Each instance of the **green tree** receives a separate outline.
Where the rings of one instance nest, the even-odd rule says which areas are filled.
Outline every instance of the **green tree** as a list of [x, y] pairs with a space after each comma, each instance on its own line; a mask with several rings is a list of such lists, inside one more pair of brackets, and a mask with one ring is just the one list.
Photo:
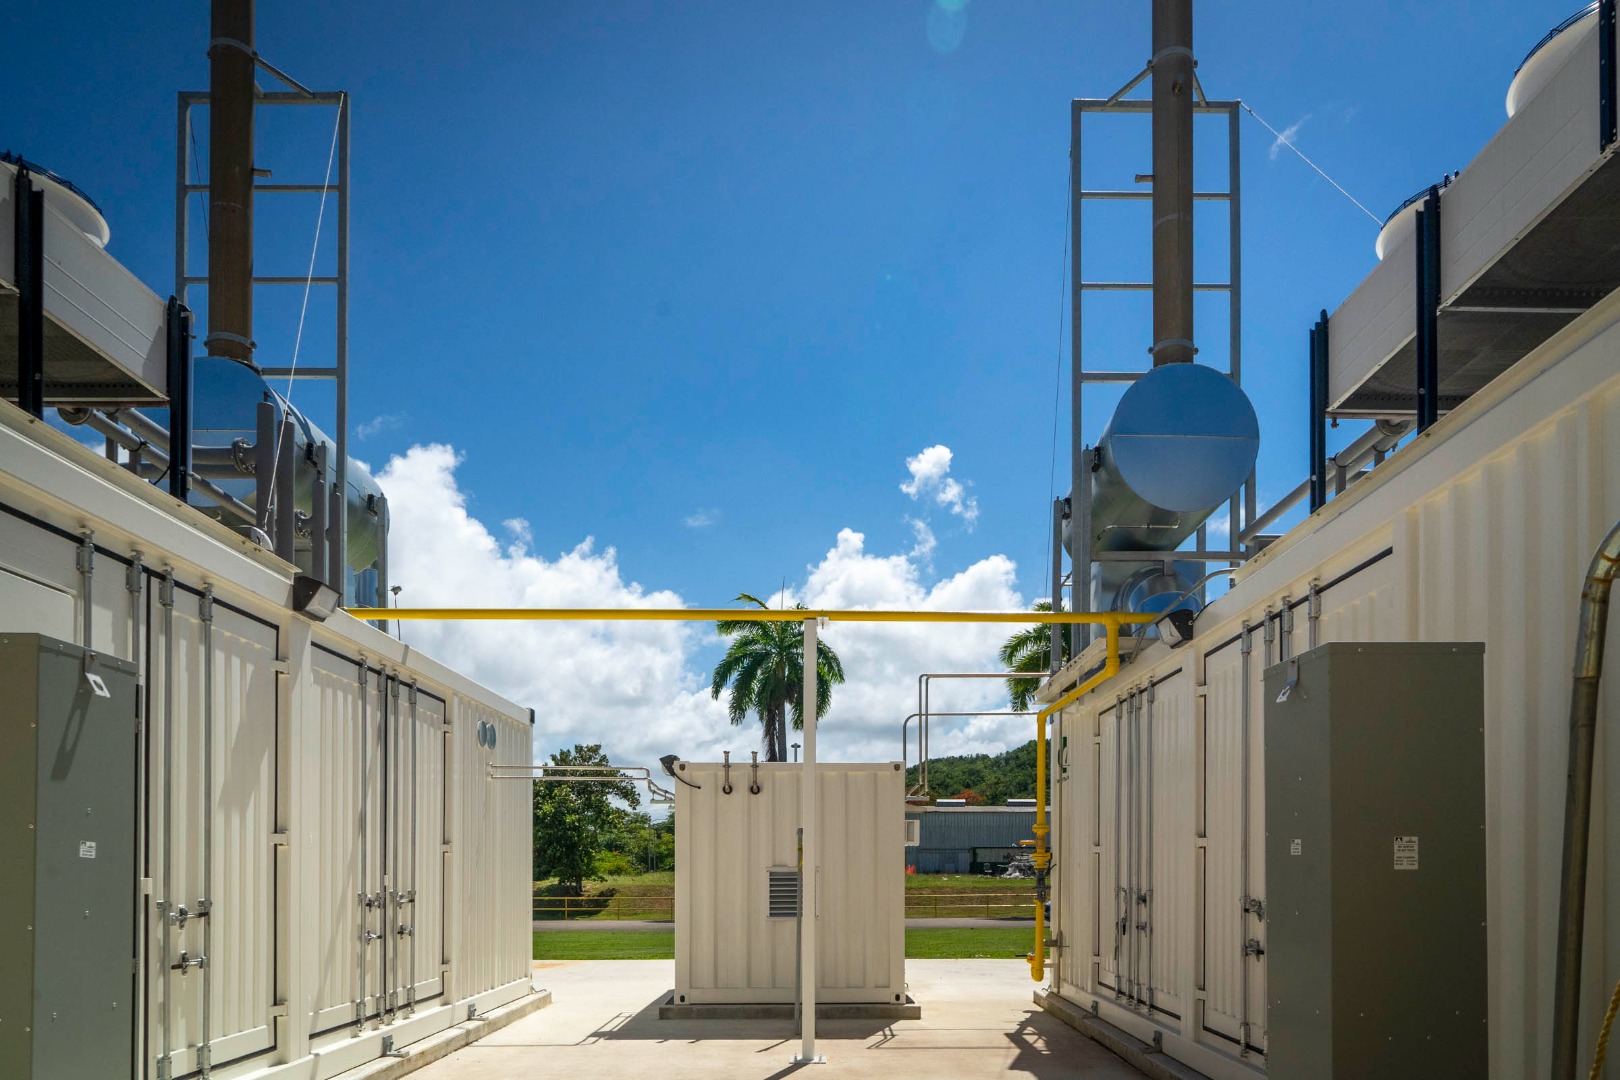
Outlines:
[[[988, 805], [1004, 805], [1009, 798], [1035, 797], [1035, 742], [1031, 740], [998, 755], [979, 754], [930, 758], [929, 766], [930, 795], [934, 797], [964, 797], [970, 792], [981, 797]], [[912, 765], [907, 772], [908, 789], [919, 783], [918, 766]]]
[[615, 797], [635, 808], [641, 803], [639, 794], [632, 782], [596, 780], [569, 782], [580, 777], [611, 777], [616, 773], [598, 744], [575, 745], [572, 750], [560, 750], [552, 756], [552, 766], [602, 766], [601, 770], [558, 772], [542, 770], [542, 774], [566, 779], [535, 782], [533, 799], [535, 878], [556, 876], [568, 895], [582, 896], [584, 881], [601, 877], [596, 866], [605, 838], [627, 812], [614, 805]]
[[[787, 722], [796, 730], [803, 729], [804, 635], [803, 621], [769, 622], [726, 620], [716, 623], [717, 632], [731, 639], [726, 652], [714, 670], [711, 692], [716, 700], [729, 685], [728, 715], [734, 726], [744, 723], [750, 710], [756, 713], [764, 731], [762, 740], [768, 761], [787, 761]], [[824, 716], [830, 704], [831, 686], [845, 682], [840, 660], [831, 648], [818, 639], [816, 664], [817, 684], [816, 717]], [[769, 610], [764, 602], [745, 592], [737, 598]], [[793, 610], [805, 610], [801, 603]]]
[[[999, 652], [999, 660], [1011, 671], [1037, 673], [1044, 677], [1050, 670], [1051, 644], [1051, 628], [1048, 624], [1030, 626], [1017, 631], [1004, 643]], [[1024, 678], [1007, 679], [1012, 711], [1024, 711], [1030, 708], [1041, 680], [1036, 677]], [[1061, 655], [1064, 663], [1070, 658], [1069, 633], [1060, 633]], [[1049, 612], [1053, 609], [1048, 599], [1035, 602], [1032, 610], [1036, 612]]]

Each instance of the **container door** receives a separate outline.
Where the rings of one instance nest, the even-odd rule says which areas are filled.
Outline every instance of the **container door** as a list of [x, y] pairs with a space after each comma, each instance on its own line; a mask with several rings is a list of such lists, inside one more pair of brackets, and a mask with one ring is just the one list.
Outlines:
[[275, 671], [278, 629], [184, 588], [154, 578], [148, 677], [148, 862], [154, 890], [144, 918], [148, 955], [146, 1068], [150, 1076], [181, 1076], [209, 1065], [251, 1057], [272, 1048], [275, 974], [275, 863], [273, 846], [276, 826], [278, 678]]
[[441, 993], [443, 859], [441, 855], [444, 833], [444, 701], [392, 676], [385, 682], [385, 708], [382, 720], [382, 798], [385, 809], [381, 831], [383, 887], [382, 937], [377, 941], [384, 994], [380, 1007], [382, 1020], [387, 1023], [413, 1015], [418, 1004]]
[[326, 914], [314, 927], [319, 940], [316, 995], [311, 1021], [312, 1037], [345, 1027], [356, 1027], [377, 1014], [384, 970], [378, 941], [383, 937], [383, 730], [387, 698], [380, 674], [356, 661], [316, 649], [311, 666], [319, 702], [316, 724], [321, 747], [318, 818], [331, 829], [319, 852], [320, 865], [314, 881], [320, 893], [318, 909]]
[[1202, 729], [1205, 844], [1202, 883], [1203, 950], [1199, 965], [1206, 997], [1203, 1030], [1248, 1052], [1264, 1052], [1265, 984], [1263, 906], [1256, 907], [1264, 878], [1263, 742], [1260, 721], [1260, 633], [1254, 632], [1248, 640], [1256, 652], [1246, 655], [1242, 639], [1219, 646], [1205, 657], [1206, 694]]

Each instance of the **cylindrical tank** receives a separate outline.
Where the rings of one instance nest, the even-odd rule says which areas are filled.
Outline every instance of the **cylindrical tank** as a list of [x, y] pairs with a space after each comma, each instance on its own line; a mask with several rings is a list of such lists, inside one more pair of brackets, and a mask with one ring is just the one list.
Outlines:
[[1596, 28], [1599, 3], [1593, 2], [1571, 15], [1547, 33], [1529, 53], [1516, 70], [1507, 91], [1505, 104], [1508, 117], [1513, 117], [1522, 106], [1535, 97], [1565, 63], [1578, 46]]
[[1136, 381], [1122, 397], [1096, 448], [1091, 517], [1093, 550], [1173, 550], [1238, 489], [1254, 468], [1259, 442], [1258, 419], [1245, 393], [1224, 374], [1204, 364], [1178, 364], [1155, 368]]
[[[1416, 227], [1416, 217], [1431, 187], [1425, 186], [1403, 201], [1386, 219], [1375, 241], [1375, 254], [1380, 261], [1402, 241], [1413, 233]], [[1461, 172], [1443, 175], [1437, 186], [1442, 198], [1452, 182]]]
[[[1128, 388], [1096, 447], [1092, 477], [1091, 546], [1093, 551], [1139, 550], [1170, 553], [1195, 532], [1211, 513], [1236, 493], [1253, 470], [1259, 446], [1259, 422], [1249, 398], [1228, 376], [1204, 364], [1177, 364], [1154, 368]], [[1170, 589], [1174, 581], [1150, 581], [1137, 575], [1144, 563], [1099, 563], [1098, 582], [1103, 604], [1118, 608]], [[1065, 544], [1073, 551], [1071, 528], [1065, 523]]]
[[[311, 500], [315, 473], [313, 446], [325, 443], [329, 462], [337, 461], [337, 445], [250, 368], [224, 357], [202, 357], [195, 362], [193, 381], [194, 442], [199, 446], [229, 447], [239, 440], [251, 446], [257, 439], [257, 405], [266, 399], [276, 406], [278, 425], [282, 416], [290, 416], [295, 426], [296, 509], [308, 515], [313, 511]], [[376, 563], [386, 540], [387, 524], [381, 489], [367, 471], [351, 457], [348, 464], [346, 493], [347, 561], [351, 569], [361, 571]], [[256, 486], [250, 472], [243, 472], [242, 479], [216, 478], [220, 485], [251, 507], [256, 505]], [[244, 469], [252, 469], [254, 457], [249, 452], [240, 463]]]
[[70, 181], [45, 168], [18, 155], [0, 151], [0, 164], [11, 168], [0, 168], [0, 174], [9, 186], [16, 168], [22, 167], [28, 170], [36, 187], [43, 192], [46, 204], [65, 218], [93, 244], [99, 248], [104, 248], [110, 239], [110, 229], [99, 208], [89, 196]]

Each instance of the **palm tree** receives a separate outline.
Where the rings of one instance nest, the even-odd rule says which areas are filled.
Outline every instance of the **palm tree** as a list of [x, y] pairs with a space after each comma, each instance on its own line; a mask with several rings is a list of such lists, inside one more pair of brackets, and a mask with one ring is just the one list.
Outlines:
[[[1050, 671], [1051, 643], [1051, 626], [1047, 624], [1027, 627], [1017, 631], [1004, 643], [999, 652], [999, 659], [1010, 671], [1036, 673], [1043, 676]], [[1040, 683], [1039, 677], [1011, 678], [1007, 680], [1012, 710], [1021, 711], [1029, 709]], [[1069, 633], [1060, 633], [1061, 655], [1065, 663], [1070, 657]], [[1034, 603], [1032, 610], [1036, 612], [1049, 612], [1053, 609], [1049, 599]]]
[[[733, 725], [742, 725], [751, 709], [757, 714], [763, 726], [763, 743], [767, 761], [787, 761], [787, 720], [794, 729], [802, 729], [804, 628], [801, 621], [765, 622], [726, 620], [716, 623], [717, 632], [731, 639], [726, 652], [714, 670], [711, 692], [716, 700], [729, 685], [728, 715]], [[817, 672], [816, 717], [824, 716], [829, 708], [832, 683], [844, 683], [844, 672], [837, 656], [824, 641], [817, 640]], [[768, 610], [768, 605], [746, 592], [737, 598]], [[803, 604], [796, 604], [793, 610], [805, 610]]]

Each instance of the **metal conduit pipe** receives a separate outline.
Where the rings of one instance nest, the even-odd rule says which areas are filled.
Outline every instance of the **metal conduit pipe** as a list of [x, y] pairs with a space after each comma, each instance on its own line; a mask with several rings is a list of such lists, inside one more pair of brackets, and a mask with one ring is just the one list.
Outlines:
[[[81, 418], [64, 415], [63, 419], [70, 424], [87, 426], [129, 451], [133, 458], [140, 458], [139, 474], [163, 475], [171, 463], [167, 452], [145, 437], [124, 428], [102, 413], [88, 410]], [[248, 524], [255, 523], [255, 515], [252, 509], [214, 484], [195, 469], [190, 472], [192, 486]]]
[[1156, 694], [1154, 685], [1150, 682], [1145, 690], [1145, 706], [1146, 776], [1145, 787], [1146, 817], [1145, 892], [1142, 930], [1146, 938], [1146, 961], [1145, 972], [1146, 1006], [1151, 1013], [1154, 1003], [1153, 966], [1154, 874], [1154, 752], [1153, 707]]
[[1132, 984], [1133, 1004], [1140, 1004], [1144, 998], [1142, 973], [1143, 921], [1141, 910], [1144, 894], [1143, 845], [1143, 800], [1141, 767], [1143, 758], [1142, 737], [1143, 702], [1141, 692], [1136, 690], [1132, 696], [1131, 794], [1132, 876], [1131, 932], [1132, 936]]
[[162, 1047], [158, 1062], [158, 1077], [162, 1080], [172, 1076], [173, 970], [172, 961], [173, 889], [173, 768], [174, 678], [175, 674], [173, 605], [174, 601], [174, 577], [172, 567], [166, 567], [158, 601], [163, 609], [164, 655], [163, 805], [162, 809], [163, 831], [162, 853], [163, 871], [163, 900], [158, 904], [161, 923], [161, 939], [163, 982], [163, 998], [161, 1012]]
[[1294, 627], [1294, 615], [1290, 595], [1284, 594], [1282, 598], [1278, 618], [1280, 632], [1278, 640], [1279, 644], [1278, 662], [1282, 663], [1290, 659], [1294, 655], [1292, 645], [1292, 638]]
[[[135, 805], [144, 809], [135, 815], [135, 850], [140, 868], [134, 884], [133, 910], [139, 912], [139, 925], [146, 926], [149, 891], [142, 888], [140, 879], [150, 874], [147, 850], [147, 812], [150, 724], [148, 718], [137, 731], [135, 780], [136, 794]], [[145, 602], [145, 572], [142, 553], [134, 551], [127, 566], [125, 584], [129, 600], [130, 632], [130, 656], [137, 666], [137, 695], [143, 716], [150, 710], [142, 696], [147, 684], [148, 664], [143, 652], [142, 630]], [[136, 934], [136, 971], [143, 974], [136, 980], [135, 1015], [144, 1015], [148, 986], [145, 974], [147, 970], [147, 933]], [[147, 1023], [134, 1024], [132, 1076], [138, 1076], [144, 1067], [146, 1049]]]
[[198, 907], [203, 920], [201, 1032], [197, 1051], [200, 1074], [206, 1079], [211, 1073], [212, 972], [215, 966], [212, 948], [213, 904], [213, 786], [214, 704], [214, 589], [207, 585], [199, 602], [199, 616], [202, 627], [203, 677], [203, 701], [202, 836], [203, 892]]
[[399, 753], [400, 705], [400, 680], [396, 674], [385, 678], [388, 689], [385, 694], [387, 701], [383, 727], [385, 804], [384, 827], [386, 857], [383, 881], [385, 919], [381, 927], [387, 935], [383, 954], [388, 970], [384, 985], [387, 993], [387, 1023], [392, 1024], [398, 1020], [400, 976], [399, 951], [402, 935], [396, 931], [401, 922], [399, 818], [401, 808], [399, 775], [401, 762]]
[[359, 667], [358, 682], [360, 713], [357, 729], [358, 741], [359, 784], [358, 799], [359, 869], [358, 879], [359, 929], [356, 944], [356, 965], [357, 995], [354, 1001], [351, 1037], [359, 1037], [364, 1031], [366, 990], [366, 954], [372, 937], [369, 922], [371, 898], [367, 891], [367, 803], [369, 792], [369, 780], [367, 767], [368, 673], [363, 657]]
[[415, 932], [417, 890], [419, 871], [419, 787], [420, 771], [418, 743], [419, 737], [418, 685], [414, 680], [410, 687], [409, 698], [411, 730], [411, 807], [410, 878], [409, 901], [411, 908], [409, 974], [406, 1004], [407, 1016], [413, 1016], [416, 1010], [417, 964], [418, 947]]
[[1115, 698], [1115, 1001], [1124, 997], [1124, 930], [1129, 924], [1131, 891], [1124, 881], [1126, 877], [1124, 855], [1124, 735], [1126, 728], [1124, 698]]
[[1252, 629], [1248, 622], [1243, 620], [1240, 634], [1240, 680], [1241, 688], [1239, 750], [1241, 759], [1239, 770], [1240, 810], [1238, 827], [1239, 837], [1240, 887], [1239, 936], [1241, 983], [1239, 1038], [1240, 1056], [1247, 1057], [1250, 1040], [1249, 998], [1250, 994], [1249, 954], [1247, 949], [1250, 877], [1250, 737]]
[[82, 644], [86, 652], [94, 652], [92, 622], [93, 606], [94, 556], [95, 550], [93, 530], [85, 529], [81, 534], [80, 543], [77, 555], [78, 570], [81, 578], [81, 591], [80, 602], [82, 618]]
[[1125, 899], [1127, 974], [1125, 982], [1127, 1004], [1134, 1006], [1137, 999], [1137, 948], [1136, 917], [1138, 865], [1137, 800], [1136, 766], [1138, 761], [1137, 736], [1137, 698], [1134, 689], [1126, 697], [1125, 714], [1126, 730], [1125, 767], [1126, 799], [1126, 880]]
[[1595, 734], [1611, 588], [1620, 567], [1620, 522], [1616, 522], [1594, 553], [1582, 590], [1571, 688], [1569, 758], [1565, 806], [1559, 922], [1554, 997], [1554, 1023], [1551, 1080], [1569, 1080], [1575, 1076], [1579, 1013]]
[[[1330, 464], [1340, 470], [1355, 472], [1370, 461], [1380, 461], [1413, 427], [1410, 421], [1380, 419], [1364, 434], [1329, 459]], [[1276, 502], [1242, 531], [1238, 541], [1245, 544], [1250, 542], [1309, 494], [1310, 483], [1308, 479]]]

